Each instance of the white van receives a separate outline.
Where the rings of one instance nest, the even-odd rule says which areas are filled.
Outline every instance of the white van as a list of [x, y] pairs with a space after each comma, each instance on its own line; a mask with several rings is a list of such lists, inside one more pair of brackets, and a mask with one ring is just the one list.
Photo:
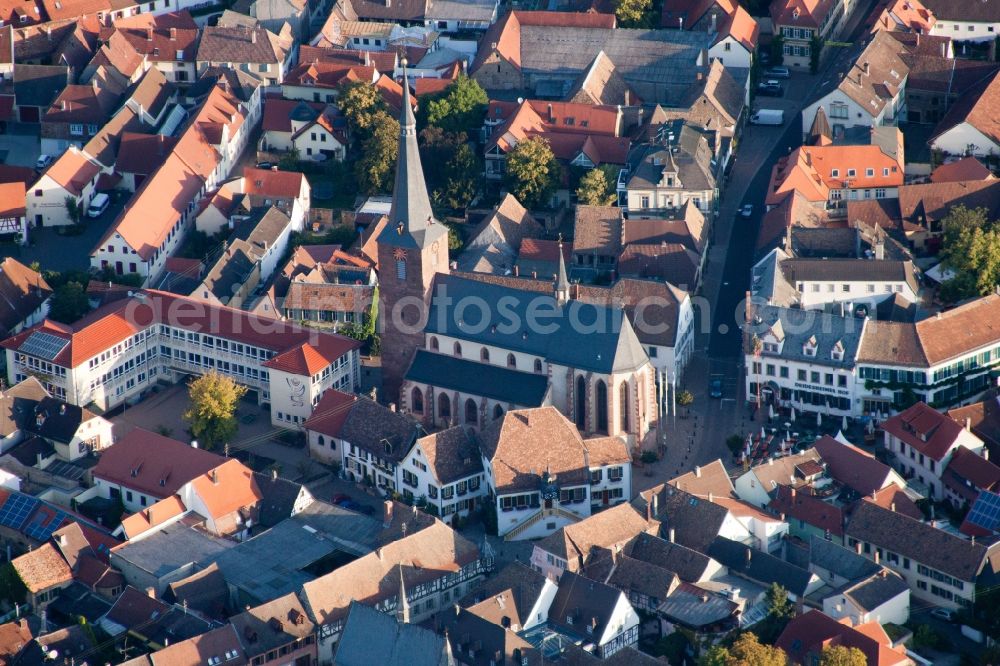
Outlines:
[[96, 218], [103, 214], [108, 207], [110, 202], [109, 196], [105, 193], [99, 193], [92, 199], [87, 211], [87, 216], [91, 218]]

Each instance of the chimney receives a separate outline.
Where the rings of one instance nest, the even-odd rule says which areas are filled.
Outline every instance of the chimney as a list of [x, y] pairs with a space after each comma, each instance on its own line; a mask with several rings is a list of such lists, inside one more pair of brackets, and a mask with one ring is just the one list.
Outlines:
[[67, 109], [67, 104], [66, 100], [62, 100], [61, 103], [61, 109], [62, 111], [66, 111]]
[[252, 30], [251, 33], [251, 42], [256, 45], [257, 39], [257, 35], [256, 30]]
[[966, 416], [965, 421], [965, 428], [966, 430], [971, 432], [971, 418]]
[[153, 31], [152, 27], [148, 27], [146, 33], [147, 31], [147, 33], [146, 37], [149, 42], [153, 41]]
[[700, 478], [701, 476], [701, 470], [700, 466], [695, 466], [694, 470], [694, 474], [696, 478]]
[[855, 548], [856, 554], [861, 555], [862, 553], [862, 544], [859, 542], [855, 544]]
[[748, 547], [745, 552], [746, 552], [746, 567], [749, 568], [751, 564], [752, 558], [752, 551], [753, 549]]
[[893, 512], [897, 511], [896, 510], [896, 506], [895, 502], [892, 502], [890, 505], [890, 510]]
[[390, 500], [386, 500], [383, 504], [383, 523], [386, 528], [391, 524], [393, 515], [393, 502]]
[[273, 468], [271, 470], [271, 477], [272, 481], [276, 481], [278, 478], [278, 473], [277, 469]]
[[553, 106], [550, 102], [547, 106], [548, 114], [548, 119], [549, 123], [553, 123], [555, 122], [553, 110]]
[[397, 411], [397, 407], [396, 403], [389, 403], [389, 410], [394, 413]]
[[983, 450], [982, 451], [982, 456], [984, 460], [989, 460], [989, 452], [988, 448], [984, 446]]
[[155, 588], [151, 587], [147, 587], [146, 590], [148, 597], [155, 599], [156, 595]]
[[941, 46], [941, 55], [942, 59], [947, 57], [946, 50], [946, 43], [942, 41]]
[[172, 41], [176, 41], [177, 35], [177, 29], [171, 26], [170, 31], [170, 40]]
[[213, 485], [218, 485], [219, 479], [218, 481], [218, 476], [217, 469], [213, 469], [211, 472], [211, 478]]
[[717, 29], [717, 16], [714, 12], [711, 16], [711, 21], [710, 25], [709, 32], [715, 33]]
[[199, 444], [198, 444], [197, 440], [192, 440], [191, 443], [191, 447], [196, 449], [199, 448]]
[[796, 488], [794, 487], [790, 487], [790, 496], [793, 501], [795, 500], [796, 496]]
[[519, 277], [519, 269], [518, 265], [515, 264], [513, 268], [513, 271], [514, 277]]
[[154, 523], [154, 517], [153, 506], [149, 506], [147, 510], [147, 517], [148, 521], [152, 526]]
[[675, 530], [672, 526], [668, 531], [668, 535], [670, 543], [675, 543]]
[[709, 503], [714, 502], [714, 496], [712, 492], [709, 492], [708, 495], [708, 501], [711, 502]]
[[880, 560], [879, 552], [877, 548], [873, 551], [873, 561], [877, 564], [879, 564]]
[[863, 62], [863, 69], [865, 77], [870, 75], [870, 65], [868, 61]]

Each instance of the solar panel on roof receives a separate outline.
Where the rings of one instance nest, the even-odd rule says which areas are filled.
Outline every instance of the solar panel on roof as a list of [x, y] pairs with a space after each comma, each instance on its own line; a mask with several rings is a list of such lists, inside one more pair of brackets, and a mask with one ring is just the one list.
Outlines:
[[52, 361], [66, 347], [69, 341], [51, 334], [39, 331], [30, 334], [18, 351]]
[[57, 510], [53, 511], [50, 508], [51, 513], [37, 512], [31, 523], [25, 528], [24, 533], [31, 538], [41, 541], [46, 541], [51, 537], [52, 533], [58, 529], [67, 521], [68, 517], [66, 513]]
[[980, 494], [971, 508], [967, 517], [968, 522], [975, 525], [991, 531], [1000, 530], [1000, 494], [984, 490]]
[[0, 509], [0, 524], [18, 530], [20, 530], [29, 516], [39, 504], [39, 499], [21, 494], [15, 494], [10, 496]]

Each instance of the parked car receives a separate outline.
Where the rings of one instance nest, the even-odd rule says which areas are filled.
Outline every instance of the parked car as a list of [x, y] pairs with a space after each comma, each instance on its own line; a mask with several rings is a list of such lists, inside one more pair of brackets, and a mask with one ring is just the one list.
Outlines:
[[740, 208], [740, 215], [745, 218], [751, 217], [753, 213], [753, 204], [746, 204]]
[[758, 89], [757, 90], [759, 95], [765, 96], [782, 97], [784, 91], [782, 86], [777, 80], [769, 80], [758, 85]]
[[946, 622], [954, 622], [956, 614], [953, 610], [941, 607], [937, 607], [932, 610], [930, 614], [936, 618]]
[[36, 162], [35, 168], [40, 171], [46, 168], [52, 164], [53, 160], [53, 156], [46, 154], [41, 154]]
[[108, 194], [104, 193], [97, 193], [91, 201], [87, 211], [87, 216], [90, 218], [98, 218], [106, 211], [109, 205], [110, 201]]
[[709, 389], [709, 394], [711, 398], [716, 399], [721, 399], [723, 395], [722, 388], [722, 380], [718, 378], [714, 378], [710, 380]]
[[269, 170], [276, 166], [274, 162], [264, 161], [262, 162], [258, 162], [255, 166], [255, 168], [260, 169], [265, 169]]
[[773, 78], [790, 79], [790, 71], [787, 67], [779, 66], [767, 68], [764, 73], [765, 77]]

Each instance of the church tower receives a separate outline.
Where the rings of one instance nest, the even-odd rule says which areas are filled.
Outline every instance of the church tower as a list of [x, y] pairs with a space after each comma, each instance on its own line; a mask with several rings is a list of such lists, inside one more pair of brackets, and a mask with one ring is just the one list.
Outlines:
[[377, 239], [379, 271], [379, 279], [383, 397], [385, 401], [398, 402], [401, 383], [416, 349], [423, 347], [423, 332], [435, 274], [448, 271], [448, 231], [444, 225], [434, 220], [418, 150], [415, 116], [411, 104], [405, 58], [403, 64], [403, 91], [397, 161], [392, 203], [387, 224]]

